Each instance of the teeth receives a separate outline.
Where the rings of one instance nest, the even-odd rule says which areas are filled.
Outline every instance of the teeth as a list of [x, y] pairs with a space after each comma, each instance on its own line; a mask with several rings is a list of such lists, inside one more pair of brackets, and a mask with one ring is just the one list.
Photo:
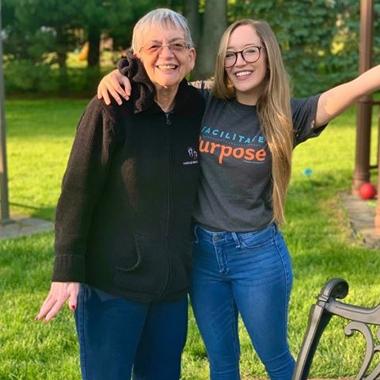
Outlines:
[[237, 77], [246, 76], [251, 74], [251, 71], [241, 71], [243, 72], [238, 72], [235, 74]]
[[157, 65], [158, 68], [163, 69], [174, 69], [178, 66], [171, 64], [166, 64], [164, 65]]

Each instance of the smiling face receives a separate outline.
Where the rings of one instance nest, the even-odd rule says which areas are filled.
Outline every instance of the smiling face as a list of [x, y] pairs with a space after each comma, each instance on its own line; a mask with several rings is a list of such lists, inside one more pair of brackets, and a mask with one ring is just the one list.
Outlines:
[[162, 87], [176, 89], [184, 77], [193, 69], [195, 61], [195, 50], [188, 46], [188, 42], [185, 39], [185, 33], [180, 29], [173, 27], [165, 27], [153, 24], [145, 34], [141, 40], [141, 45], [136, 52], [136, 56], [142, 61], [145, 69], [150, 79], [158, 89]]
[[[266, 53], [262, 42], [252, 25], [241, 25], [235, 28], [230, 35], [227, 46], [226, 57], [231, 56], [233, 52], [238, 52], [236, 61], [234, 65], [225, 69], [228, 78], [235, 89], [236, 98], [240, 102], [246, 104], [256, 104], [256, 103], [262, 92], [265, 84], [267, 69]], [[242, 50], [249, 61], [254, 51], [258, 47], [260, 47], [260, 55], [257, 61], [252, 63], [245, 61], [241, 52]]]

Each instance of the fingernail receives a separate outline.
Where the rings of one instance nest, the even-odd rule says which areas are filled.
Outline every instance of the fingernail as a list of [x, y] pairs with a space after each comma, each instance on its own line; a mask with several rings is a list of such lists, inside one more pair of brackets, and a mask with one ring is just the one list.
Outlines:
[[76, 305], [70, 305], [71, 310], [74, 311], [76, 310]]

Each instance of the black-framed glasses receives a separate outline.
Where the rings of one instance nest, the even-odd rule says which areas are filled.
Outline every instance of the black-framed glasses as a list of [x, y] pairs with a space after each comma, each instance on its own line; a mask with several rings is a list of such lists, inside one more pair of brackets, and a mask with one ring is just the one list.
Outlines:
[[174, 53], [182, 53], [186, 50], [190, 48], [190, 44], [184, 41], [177, 41], [166, 44], [163, 44], [159, 42], [152, 42], [147, 44], [142, 47], [141, 47], [140, 51], [142, 50], [151, 55], [160, 53], [164, 47], [168, 47], [171, 52]]
[[238, 51], [232, 51], [228, 50], [225, 55], [224, 64], [225, 68], [229, 68], [234, 66], [237, 62], [238, 54], [242, 54], [241, 55], [243, 59], [246, 63], [253, 63], [259, 60], [261, 53], [262, 46], [249, 46], [242, 50]]

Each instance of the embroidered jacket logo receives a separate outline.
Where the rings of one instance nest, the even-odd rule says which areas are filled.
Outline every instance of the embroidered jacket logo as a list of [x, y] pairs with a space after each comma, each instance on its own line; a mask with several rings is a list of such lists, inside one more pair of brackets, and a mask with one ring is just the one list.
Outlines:
[[198, 164], [198, 153], [196, 149], [192, 147], [188, 147], [187, 150], [188, 156], [188, 160], [183, 162], [183, 165], [189, 165]]

